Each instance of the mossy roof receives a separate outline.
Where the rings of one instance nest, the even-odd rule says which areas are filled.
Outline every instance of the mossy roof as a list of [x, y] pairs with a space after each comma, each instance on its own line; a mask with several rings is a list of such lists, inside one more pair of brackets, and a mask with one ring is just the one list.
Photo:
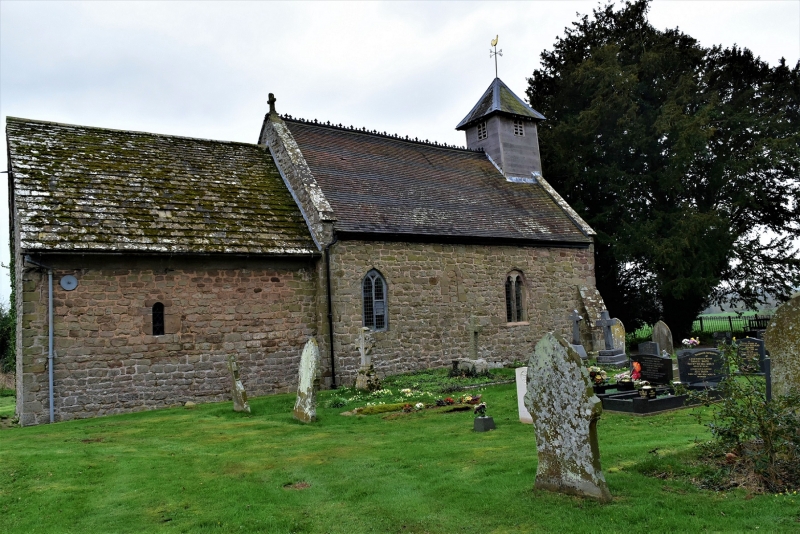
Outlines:
[[546, 119], [543, 115], [532, 108], [508, 88], [499, 78], [495, 78], [474, 107], [458, 125], [456, 130], [465, 130], [477, 122], [484, 120], [494, 114], [501, 114], [525, 120], [540, 121]]
[[592, 242], [540, 184], [509, 182], [483, 152], [437, 146], [394, 138], [387, 136], [285, 119], [287, 124], [319, 186], [330, 204], [336, 217], [335, 228], [339, 233], [423, 237], [447, 240], [481, 239], [570, 243], [582, 246]]
[[10, 171], [13, 179], [13, 216], [19, 232], [21, 251], [123, 252], [162, 253], [305, 255], [317, 252], [305, 222], [269, 153], [257, 145], [62, 124], [9, 117], [6, 124]]

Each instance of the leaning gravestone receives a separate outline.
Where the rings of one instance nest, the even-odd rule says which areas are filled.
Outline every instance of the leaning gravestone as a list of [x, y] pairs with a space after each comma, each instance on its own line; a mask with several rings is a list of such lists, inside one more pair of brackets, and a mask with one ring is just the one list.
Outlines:
[[646, 354], [631, 355], [632, 362], [637, 362], [641, 365], [640, 374], [640, 379], [650, 383], [659, 385], [664, 384], [669, 384], [673, 378], [672, 358]]
[[770, 321], [764, 337], [765, 345], [772, 361], [772, 372], [773, 394], [778, 395], [785, 395], [791, 392], [800, 392], [800, 293], [795, 293], [790, 300], [779, 307]]
[[551, 491], [591, 497], [607, 502], [612, 499], [601, 469], [596, 427], [596, 422], [602, 412], [602, 402], [595, 396], [587, 369], [583, 366], [579, 355], [571, 349], [566, 341], [548, 332], [537, 344], [528, 364], [525, 404], [532, 417], [536, 436], [538, 463], [535, 487]]
[[318, 346], [314, 337], [311, 337], [304, 347], [300, 360], [299, 373], [299, 380], [297, 398], [293, 413], [294, 418], [306, 423], [316, 421], [316, 396], [319, 386], [319, 379], [320, 357]]
[[737, 354], [739, 361], [739, 368], [740, 372], [750, 374], [763, 372], [764, 361], [765, 357], [765, 342], [760, 339], [747, 337], [737, 341]]
[[680, 380], [691, 388], [695, 389], [702, 388], [716, 388], [719, 383], [724, 377], [726, 372], [724, 359], [719, 351], [715, 349], [691, 349], [681, 351], [678, 355], [678, 364]]
[[672, 354], [674, 351], [674, 345], [671, 331], [667, 325], [662, 321], [658, 321], [653, 328], [652, 337], [652, 341], [658, 343], [662, 350], [666, 350], [668, 354]]
[[235, 412], [251, 412], [248, 402], [246, 391], [240, 379], [238, 363], [234, 354], [230, 354], [227, 359], [227, 366], [231, 376], [232, 382], [232, 387], [233, 407]]

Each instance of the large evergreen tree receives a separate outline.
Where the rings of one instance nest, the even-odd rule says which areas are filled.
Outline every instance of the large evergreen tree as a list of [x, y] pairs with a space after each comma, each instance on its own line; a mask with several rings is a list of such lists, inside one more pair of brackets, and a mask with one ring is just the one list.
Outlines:
[[785, 299], [800, 279], [800, 254], [792, 245], [800, 236], [799, 180], [800, 158], [800, 63], [791, 69], [783, 61], [773, 68], [744, 48], [703, 48], [696, 40], [678, 30], [657, 30], [647, 21], [648, 0], [640, 0], [615, 9], [610, 4], [575, 22], [549, 51], [542, 52], [542, 68], [533, 72], [527, 92], [531, 105], [548, 117], [539, 130], [544, 176], [597, 231], [597, 284], [610, 311], [629, 327], [663, 318], [679, 336], [688, 332], [693, 319], [704, 307], [727, 296], [752, 306], [767, 294]]

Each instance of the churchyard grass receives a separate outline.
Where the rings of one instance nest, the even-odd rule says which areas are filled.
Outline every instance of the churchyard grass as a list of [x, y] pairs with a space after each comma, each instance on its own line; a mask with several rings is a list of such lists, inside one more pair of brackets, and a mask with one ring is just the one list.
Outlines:
[[404, 415], [340, 416], [341, 408], [324, 408], [326, 399], [338, 392], [322, 392], [317, 423], [306, 425], [291, 419], [295, 395], [280, 395], [251, 399], [252, 414], [233, 413], [231, 402], [170, 409], [0, 431], [0, 514], [3, 532], [270, 532], [321, 532], [344, 533], [377, 532], [583, 532], [796, 531], [800, 520], [800, 499], [793, 495], [747, 495], [743, 490], [720, 493], [699, 489], [689, 479], [702, 476], [702, 469], [691, 462], [695, 445], [710, 435], [688, 409], [645, 418], [608, 413], [597, 423], [602, 463], [614, 501], [604, 506], [590, 500], [532, 490], [536, 468], [536, 452], [532, 427], [518, 422], [515, 385], [486, 386], [482, 392], [498, 430], [474, 434], [470, 412], [438, 413], [425, 410]]
[[11, 396], [0, 396], [0, 417], [13, 417], [15, 410], [15, 397]]

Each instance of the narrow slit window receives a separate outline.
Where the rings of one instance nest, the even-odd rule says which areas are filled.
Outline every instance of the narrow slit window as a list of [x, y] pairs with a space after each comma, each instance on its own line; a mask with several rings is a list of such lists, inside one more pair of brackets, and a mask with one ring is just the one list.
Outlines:
[[163, 335], [165, 334], [164, 306], [163, 303], [158, 302], [153, 305], [152, 310], [152, 331], [154, 336]]
[[488, 137], [486, 125], [486, 122], [482, 122], [478, 124], [478, 139], [481, 140], [485, 139]]
[[517, 136], [523, 136], [525, 135], [524, 128], [524, 124], [522, 120], [514, 120], [514, 134]]
[[523, 278], [519, 273], [512, 273], [507, 276], [505, 283], [505, 293], [506, 317], [508, 323], [522, 322], [526, 320], [525, 315], [525, 294]]
[[513, 291], [513, 282], [510, 276], [506, 280], [505, 290], [506, 298], [506, 304], [507, 322], [513, 322], [514, 312], [514, 303], [512, 299]]
[[364, 321], [364, 326], [366, 327], [375, 328], [374, 315], [374, 309], [373, 286], [372, 280], [368, 277], [364, 279], [363, 290], [363, 299]]
[[364, 326], [377, 331], [382, 331], [387, 329], [387, 300], [386, 283], [382, 276], [375, 270], [371, 270], [365, 277], [362, 285]]

